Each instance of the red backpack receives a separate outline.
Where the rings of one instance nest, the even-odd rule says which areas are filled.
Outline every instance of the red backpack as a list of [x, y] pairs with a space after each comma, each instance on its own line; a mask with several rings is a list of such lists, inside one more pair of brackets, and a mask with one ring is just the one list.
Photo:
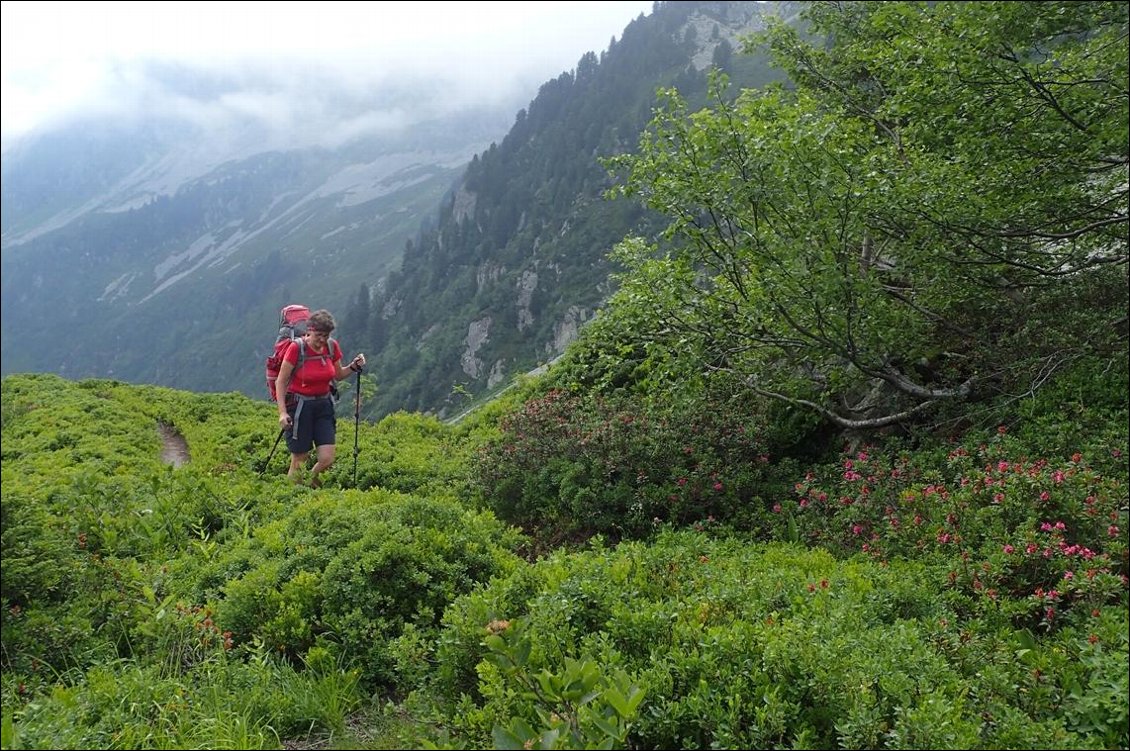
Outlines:
[[[265, 377], [270, 400], [277, 401], [275, 387], [285, 352], [290, 343], [295, 340], [300, 340], [306, 331], [306, 323], [310, 316], [309, 308], [302, 305], [292, 304], [282, 308], [280, 315], [280, 326], [272, 354], [266, 357]], [[305, 347], [300, 347], [299, 358], [295, 371], [302, 363]]]
[[[277, 401], [275, 387], [285, 352], [292, 341], [298, 341], [298, 357], [292, 375], [297, 373], [307, 358], [305, 343], [302, 337], [306, 332], [310, 311], [306, 306], [293, 304], [283, 307], [280, 313], [280, 326], [272, 354], [266, 358], [265, 376], [270, 400]], [[323, 360], [334, 355], [337, 344], [331, 336], [327, 342], [328, 346], [326, 354], [316, 355]], [[338, 395], [337, 385], [331, 381], [330, 392], [336, 405]]]

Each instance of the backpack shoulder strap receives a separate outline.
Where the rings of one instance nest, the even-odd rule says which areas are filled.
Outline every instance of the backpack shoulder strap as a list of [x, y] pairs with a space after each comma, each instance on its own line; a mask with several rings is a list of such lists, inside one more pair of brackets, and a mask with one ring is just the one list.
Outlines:
[[295, 373], [300, 369], [306, 358], [306, 354], [305, 341], [303, 337], [299, 337], [294, 340], [297, 344], [298, 348], [298, 358], [294, 368]]

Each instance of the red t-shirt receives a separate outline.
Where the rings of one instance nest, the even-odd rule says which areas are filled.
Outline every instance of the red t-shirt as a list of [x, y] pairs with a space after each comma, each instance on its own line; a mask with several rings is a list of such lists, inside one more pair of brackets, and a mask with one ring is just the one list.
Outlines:
[[[293, 372], [287, 391], [305, 396], [326, 396], [330, 391], [330, 385], [336, 374], [336, 363], [342, 359], [342, 352], [336, 340], [330, 340], [326, 351], [315, 351], [309, 344], [305, 342], [305, 359], [302, 365]], [[299, 341], [294, 341], [285, 349], [283, 360], [297, 366], [299, 347]]]

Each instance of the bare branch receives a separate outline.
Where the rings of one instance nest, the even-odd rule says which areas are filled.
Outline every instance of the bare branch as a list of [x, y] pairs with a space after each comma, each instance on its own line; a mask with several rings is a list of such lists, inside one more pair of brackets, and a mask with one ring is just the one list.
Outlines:
[[895, 414], [885, 415], [881, 417], [864, 419], [853, 419], [844, 417], [814, 402], [803, 399], [789, 397], [785, 395], [760, 388], [747, 379], [747, 383], [753, 391], [759, 395], [814, 410], [839, 427], [850, 430], [873, 430], [900, 423], [905, 420], [924, 411], [933, 406], [934, 401], [925, 401], [911, 408]]

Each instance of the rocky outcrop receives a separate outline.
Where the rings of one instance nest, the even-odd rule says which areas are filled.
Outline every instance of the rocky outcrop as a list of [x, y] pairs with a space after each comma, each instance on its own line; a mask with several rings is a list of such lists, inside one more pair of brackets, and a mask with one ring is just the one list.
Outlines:
[[532, 270], [527, 270], [522, 273], [517, 285], [518, 293], [517, 303], [518, 311], [518, 331], [523, 331], [534, 323], [534, 319], [530, 307], [532, 296], [538, 285], [538, 274]]
[[473, 218], [477, 201], [476, 194], [466, 189], [465, 185], [461, 184], [455, 193], [453, 201], [452, 214], [454, 221], [458, 223], [465, 218]]
[[461, 365], [463, 372], [472, 378], [478, 379], [483, 372], [483, 361], [475, 354], [489, 339], [489, 330], [493, 319], [489, 316], [471, 322], [468, 328], [468, 334], [464, 341], [466, 348], [461, 357]]
[[570, 306], [562, 320], [554, 326], [554, 340], [546, 345], [546, 351], [552, 355], [564, 351], [565, 347], [577, 338], [581, 326], [589, 317], [588, 311], [584, 308], [577, 306]]
[[495, 362], [487, 379], [487, 388], [492, 389], [505, 379], [504, 359], [501, 359]]

